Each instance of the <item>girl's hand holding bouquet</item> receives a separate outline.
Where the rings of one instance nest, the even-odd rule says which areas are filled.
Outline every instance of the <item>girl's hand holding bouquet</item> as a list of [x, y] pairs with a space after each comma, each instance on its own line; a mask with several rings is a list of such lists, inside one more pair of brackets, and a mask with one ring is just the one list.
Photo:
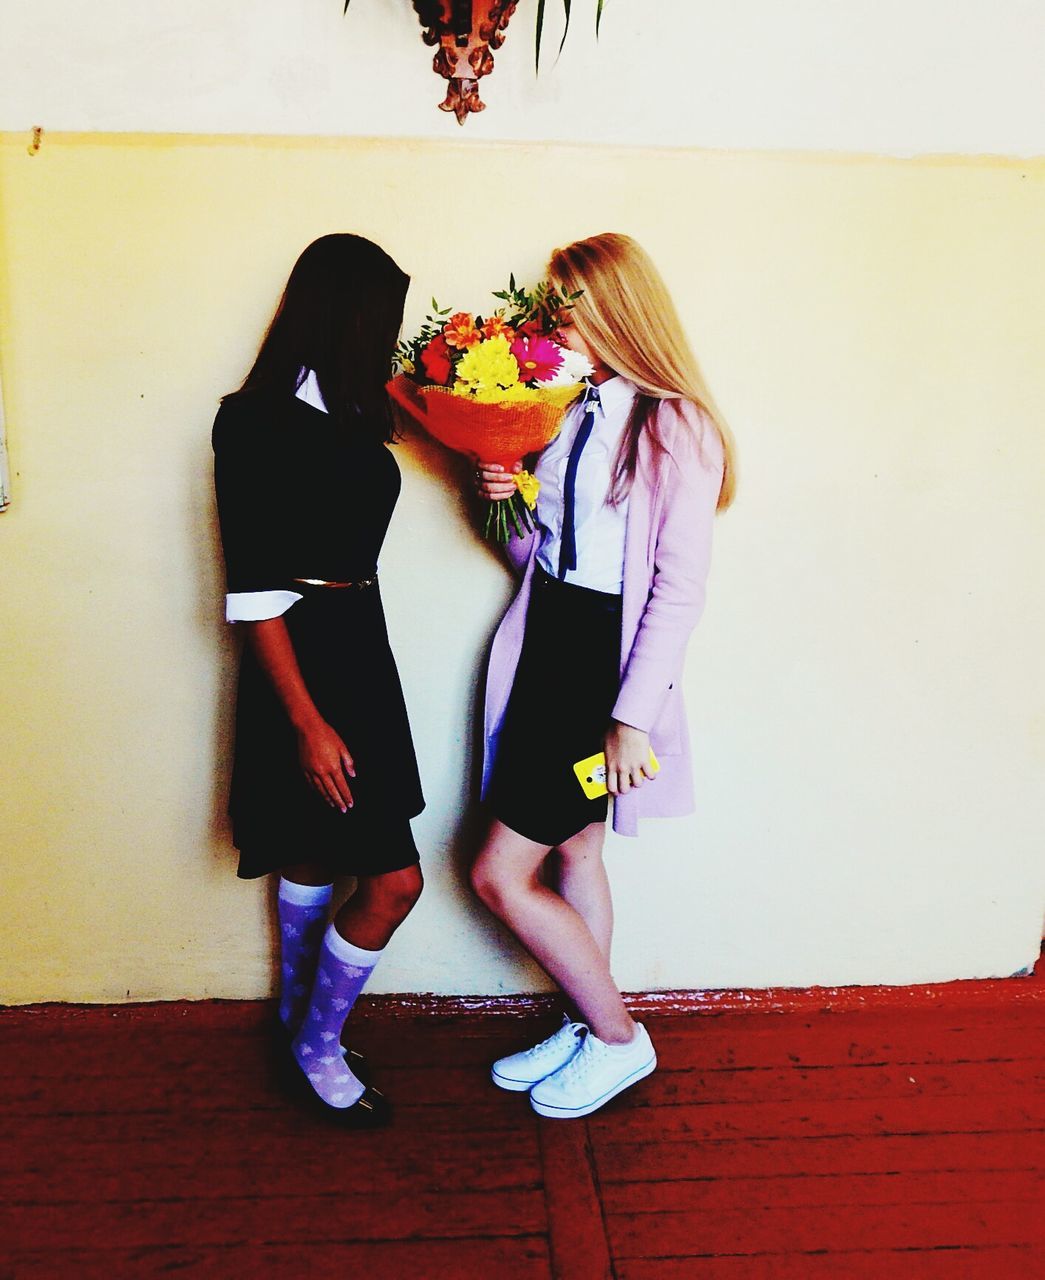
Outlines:
[[516, 476], [522, 472], [523, 466], [521, 459], [508, 469], [497, 463], [479, 463], [476, 470], [476, 479], [479, 496], [489, 502], [496, 502], [511, 498], [517, 489]]
[[506, 543], [513, 532], [520, 537], [532, 528], [539, 484], [519, 460], [544, 448], [559, 432], [567, 409], [582, 391], [583, 381], [592, 371], [591, 363], [556, 340], [578, 293], [564, 298], [544, 282], [530, 292], [517, 286], [513, 275], [508, 290], [493, 294], [504, 304], [487, 318], [433, 307], [417, 337], [399, 345], [396, 362], [402, 372], [387, 385], [392, 399], [440, 442], [469, 455], [476, 464], [481, 495], [489, 502], [483, 533]]

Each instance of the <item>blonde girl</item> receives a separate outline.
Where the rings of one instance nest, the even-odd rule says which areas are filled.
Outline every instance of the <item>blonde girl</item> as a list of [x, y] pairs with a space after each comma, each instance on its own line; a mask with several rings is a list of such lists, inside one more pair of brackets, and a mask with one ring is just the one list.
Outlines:
[[[572, 764], [604, 750], [615, 832], [635, 836], [642, 817], [684, 815], [694, 808], [689, 743], [680, 683], [687, 640], [703, 610], [715, 513], [730, 505], [735, 483], [732, 439], [706, 388], [666, 287], [646, 252], [629, 236], [607, 232], [554, 252], [547, 275], [563, 294], [580, 293], [562, 336], [593, 365], [588, 388], [535, 466], [541, 486], [536, 533], [508, 548], [522, 581], [493, 641], [486, 686], [484, 795], [494, 816], [471, 875], [477, 894], [559, 985], [571, 1010], [552, 1037], [493, 1064], [492, 1080], [504, 1089], [526, 1091], [536, 1112], [559, 1119], [587, 1115], [656, 1069], [656, 1055], [646, 1029], [631, 1018], [610, 972], [613, 903], [602, 857], [608, 801], [585, 797]], [[483, 497], [500, 499], [514, 492], [512, 477], [497, 465], [480, 463], [476, 477]]]

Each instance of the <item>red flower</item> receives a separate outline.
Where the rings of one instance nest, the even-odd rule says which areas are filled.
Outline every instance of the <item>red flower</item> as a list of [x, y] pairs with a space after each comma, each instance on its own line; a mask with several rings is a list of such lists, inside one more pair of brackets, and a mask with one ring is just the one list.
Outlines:
[[449, 382], [453, 368], [449, 355], [449, 351], [445, 338], [440, 335], [432, 339], [420, 353], [420, 357], [426, 376], [434, 383], [445, 386]]

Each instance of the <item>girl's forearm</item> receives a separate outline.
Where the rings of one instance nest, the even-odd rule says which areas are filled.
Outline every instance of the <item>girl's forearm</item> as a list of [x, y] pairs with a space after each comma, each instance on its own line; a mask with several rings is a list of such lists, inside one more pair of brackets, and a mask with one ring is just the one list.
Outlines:
[[260, 621], [246, 623], [248, 641], [262, 669], [268, 677], [294, 728], [302, 732], [322, 719], [306, 687], [286, 625], [281, 616]]

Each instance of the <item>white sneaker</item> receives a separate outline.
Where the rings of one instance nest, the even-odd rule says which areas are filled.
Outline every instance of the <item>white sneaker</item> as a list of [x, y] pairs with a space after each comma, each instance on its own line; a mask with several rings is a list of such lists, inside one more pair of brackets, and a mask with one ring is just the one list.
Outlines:
[[530, 1095], [532, 1107], [538, 1114], [553, 1118], [569, 1118], [582, 1117], [595, 1111], [625, 1089], [652, 1073], [657, 1065], [656, 1055], [645, 1027], [637, 1023], [637, 1032], [631, 1044], [624, 1046], [608, 1045], [589, 1032], [577, 1053], [559, 1070], [539, 1082], [532, 1090]]
[[501, 1088], [511, 1091], [528, 1091], [536, 1084], [566, 1065], [577, 1053], [589, 1030], [584, 1024], [572, 1022], [565, 1014], [562, 1027], [551, 1036], [529, 1049], [499, 1059], [492, 1065], [491, 1074], [493, 1082]]

